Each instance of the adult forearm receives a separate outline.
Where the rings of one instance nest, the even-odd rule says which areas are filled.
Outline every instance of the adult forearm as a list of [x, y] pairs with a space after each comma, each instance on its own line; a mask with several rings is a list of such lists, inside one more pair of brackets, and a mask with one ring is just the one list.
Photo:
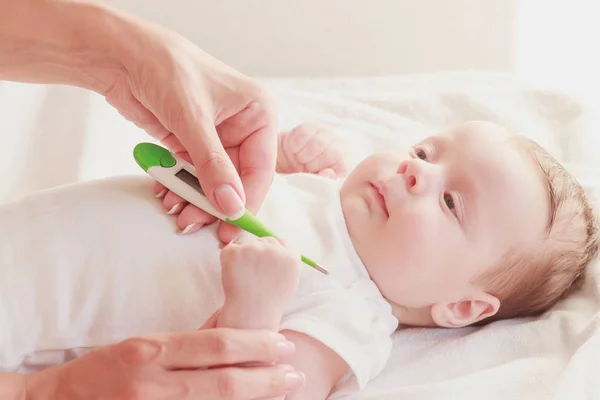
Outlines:
[[0, 80], [9, 80], [34, 83], [52, 83], [74, 85], [102, 93], [109, 89], [118, 75], [122, 72], [124, 59], [127, 55], [126, 39], [132, 24], [127, 20], [131, 18], [100, 4], [82, 1], [58, 0], [0, 0]]
[[0, 373], [0, 399], [11, 400], [26, 400], [26, 384], [25, 375], [20, 374], [6, 373]]

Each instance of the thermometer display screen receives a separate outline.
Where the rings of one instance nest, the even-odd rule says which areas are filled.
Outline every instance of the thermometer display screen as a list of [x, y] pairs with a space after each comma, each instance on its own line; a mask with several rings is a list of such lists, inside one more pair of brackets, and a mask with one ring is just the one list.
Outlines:
[[203, 195], [205, 195], [199, 183], [198, 178], [183, 168], [175, 174], [175, 176], [196, 190]]

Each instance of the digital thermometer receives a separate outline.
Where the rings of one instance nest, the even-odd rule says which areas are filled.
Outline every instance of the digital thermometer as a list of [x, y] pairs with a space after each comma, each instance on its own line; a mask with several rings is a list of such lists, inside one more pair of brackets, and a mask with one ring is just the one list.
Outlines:
[[[164, 186], [190, 203], [216, 217], [221, 220], [236, 226], [259, 237], [269, 236], [278, 237], [261, 223], [249, 210], [245, 209], [243, 213], [230, 219], [218, 211], [211, 203], [205, 195], [199, 183], [194, 166], [160, 146], [152, 143], [141, 143], [135, 146], [133, 153], [135, 159], [139, 166]], [[308, 265], [323, 273], [328, 274], [327, 270], [312, 260], [302, 255], [301, 260]]]

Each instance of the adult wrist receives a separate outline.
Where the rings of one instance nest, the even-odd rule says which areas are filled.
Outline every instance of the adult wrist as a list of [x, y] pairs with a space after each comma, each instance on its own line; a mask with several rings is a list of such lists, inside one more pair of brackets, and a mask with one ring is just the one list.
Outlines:
[[92, 2], [67, 0], [0, 0], [0, 79], [34, 83], [47, 83], [66, 84], [86, 88], [103, 94], [110, 89], [118, 77], [125, 73], [124, 62], [128, 56], [128, 32], [135, 23], [133, 18], [101, 4]]

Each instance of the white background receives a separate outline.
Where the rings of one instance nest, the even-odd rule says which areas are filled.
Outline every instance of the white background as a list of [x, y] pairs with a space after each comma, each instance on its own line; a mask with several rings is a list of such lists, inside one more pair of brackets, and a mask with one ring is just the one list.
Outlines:
[[514, 64], [515, 0], [234, 0], [172, 0], [102, 0], [107, 4], [124, 9], [177, 31], [194, 41], [210, 53], [250, 75], [273, 76], [379, 75], [431, 71], [441, 69], [510, 69]]
[[594, 0], [267, 0], [222, 0], [218, 1], [196, 0], [102, 0], [106, 3], [131, 12], [175, 30], [189, 38], [213, 55], [251, 76], [354, 76], [393, 75], [444, 70], [471, 69], [513, 72], [527, 78], [542, 79], [561, 84], [596, 85], [600, 63], [597, 43], [600, 39], [600, 3]]

